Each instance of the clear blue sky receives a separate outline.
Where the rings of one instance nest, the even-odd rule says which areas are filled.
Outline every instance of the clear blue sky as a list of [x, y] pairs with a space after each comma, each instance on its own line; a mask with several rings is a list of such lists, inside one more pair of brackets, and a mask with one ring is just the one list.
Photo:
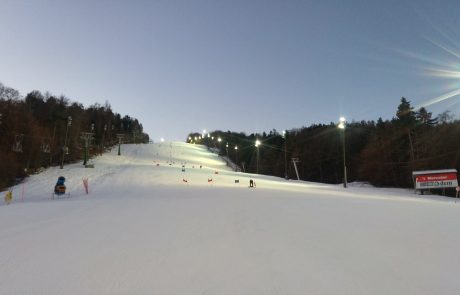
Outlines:
[[98, 1], [0, 0], [0, 82], [17, 89], [24, 95], [34, 89], [64, 95], [87, 106], [95, 102], [109, 101], [115, 111], [138, 118], [154, 141], [160, 138], [184, 140], [188, 132], [215, 129], [250, 132], [290, 129], [317, 123], [328, 123], [344, 116], [349, 120], [390, 119], [394, 115], [401, 96], [407, 97], [414, 106], [424, 105], [435, 114], [449, 109], [460, 119], [460, 96], [447, 97], [440, 102], [428, 104], [432, 99], [460, 88], [460, 1], [391, 0], [383, 1], [366, 0], [330, 1], [325, 0], [299, 1], [214, 0]]

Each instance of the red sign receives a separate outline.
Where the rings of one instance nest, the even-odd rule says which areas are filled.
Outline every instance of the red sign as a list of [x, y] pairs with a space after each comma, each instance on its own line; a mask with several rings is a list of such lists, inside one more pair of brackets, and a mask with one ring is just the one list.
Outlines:
[[415, 175], [416, 189], [442, 188], [454, 187], [458, 186], [457, 177], [457, 173], [453, 172], [444, 172], [446, 173], [428, 174]]
[[419, 182], [439, 181], [452, 180], [457, 179], [457, 174], [455, 173], [443, 173], [445, 174], [441, 174], [421, 175], [417, 175], [416, 177], [416, 181]]

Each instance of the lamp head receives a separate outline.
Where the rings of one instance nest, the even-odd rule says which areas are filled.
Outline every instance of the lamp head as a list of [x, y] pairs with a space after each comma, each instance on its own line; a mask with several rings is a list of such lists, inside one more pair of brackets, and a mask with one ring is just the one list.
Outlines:
[[338, 128], [343, 129], [345, 129], [346, 123], [346, 119], [344, 117], [340, 117], [339, 120]]

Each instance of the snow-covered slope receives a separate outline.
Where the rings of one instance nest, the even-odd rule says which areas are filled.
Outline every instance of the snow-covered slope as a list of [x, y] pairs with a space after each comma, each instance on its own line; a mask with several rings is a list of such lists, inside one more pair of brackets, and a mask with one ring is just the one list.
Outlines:
[[[345, 189], [339, 186], [283, 180], [278, 178], [233, 172], [214, 154], [199, 146], [180, 143], [164, 143], [149, 145], [123, 145], [121, 157], [113, 151], [95, 159], [95, 168], [84, 168], [79, 164], [68, 165], [63, 169], [54, 168], [29, 178], [24, 184], [13, 188], [14, 204], [0, 206], [0, 294], [281, 294], [458, 294], [460, 283], [455, 274], [460, 264], [460, 205], [447, 198], [415, 196], [411, 191], [352, 187]], [[70, 197], [51, 200], [51, 190], [59, 175], [65, 176]], [[89, 178], [90, 195], [85, 195], [82, 178]], [[248, 182], [251, 177], [256, 181], [257, 189], [248, 189]]]

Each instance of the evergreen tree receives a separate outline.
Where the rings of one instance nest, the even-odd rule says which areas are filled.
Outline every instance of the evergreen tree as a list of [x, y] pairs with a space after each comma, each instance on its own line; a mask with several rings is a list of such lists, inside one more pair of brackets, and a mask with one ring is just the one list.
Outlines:
[[433, 126], [437, 124], [437, 118], [432, 118], [432, 113], [427, 111], [424, 107], [421, 107], [416, 113], [416, 120], [422, 124], [425, 125]]
[[402, 97], [399, 105], [397, 109], [396, 115], [398, 119], [398, 121], [402, 126], [407, 128], [411, 128], [415, 125], [416, 119], [415, 114], [413, 110], [413, 108], [410, 104], [410, 102], [406, 98]]

